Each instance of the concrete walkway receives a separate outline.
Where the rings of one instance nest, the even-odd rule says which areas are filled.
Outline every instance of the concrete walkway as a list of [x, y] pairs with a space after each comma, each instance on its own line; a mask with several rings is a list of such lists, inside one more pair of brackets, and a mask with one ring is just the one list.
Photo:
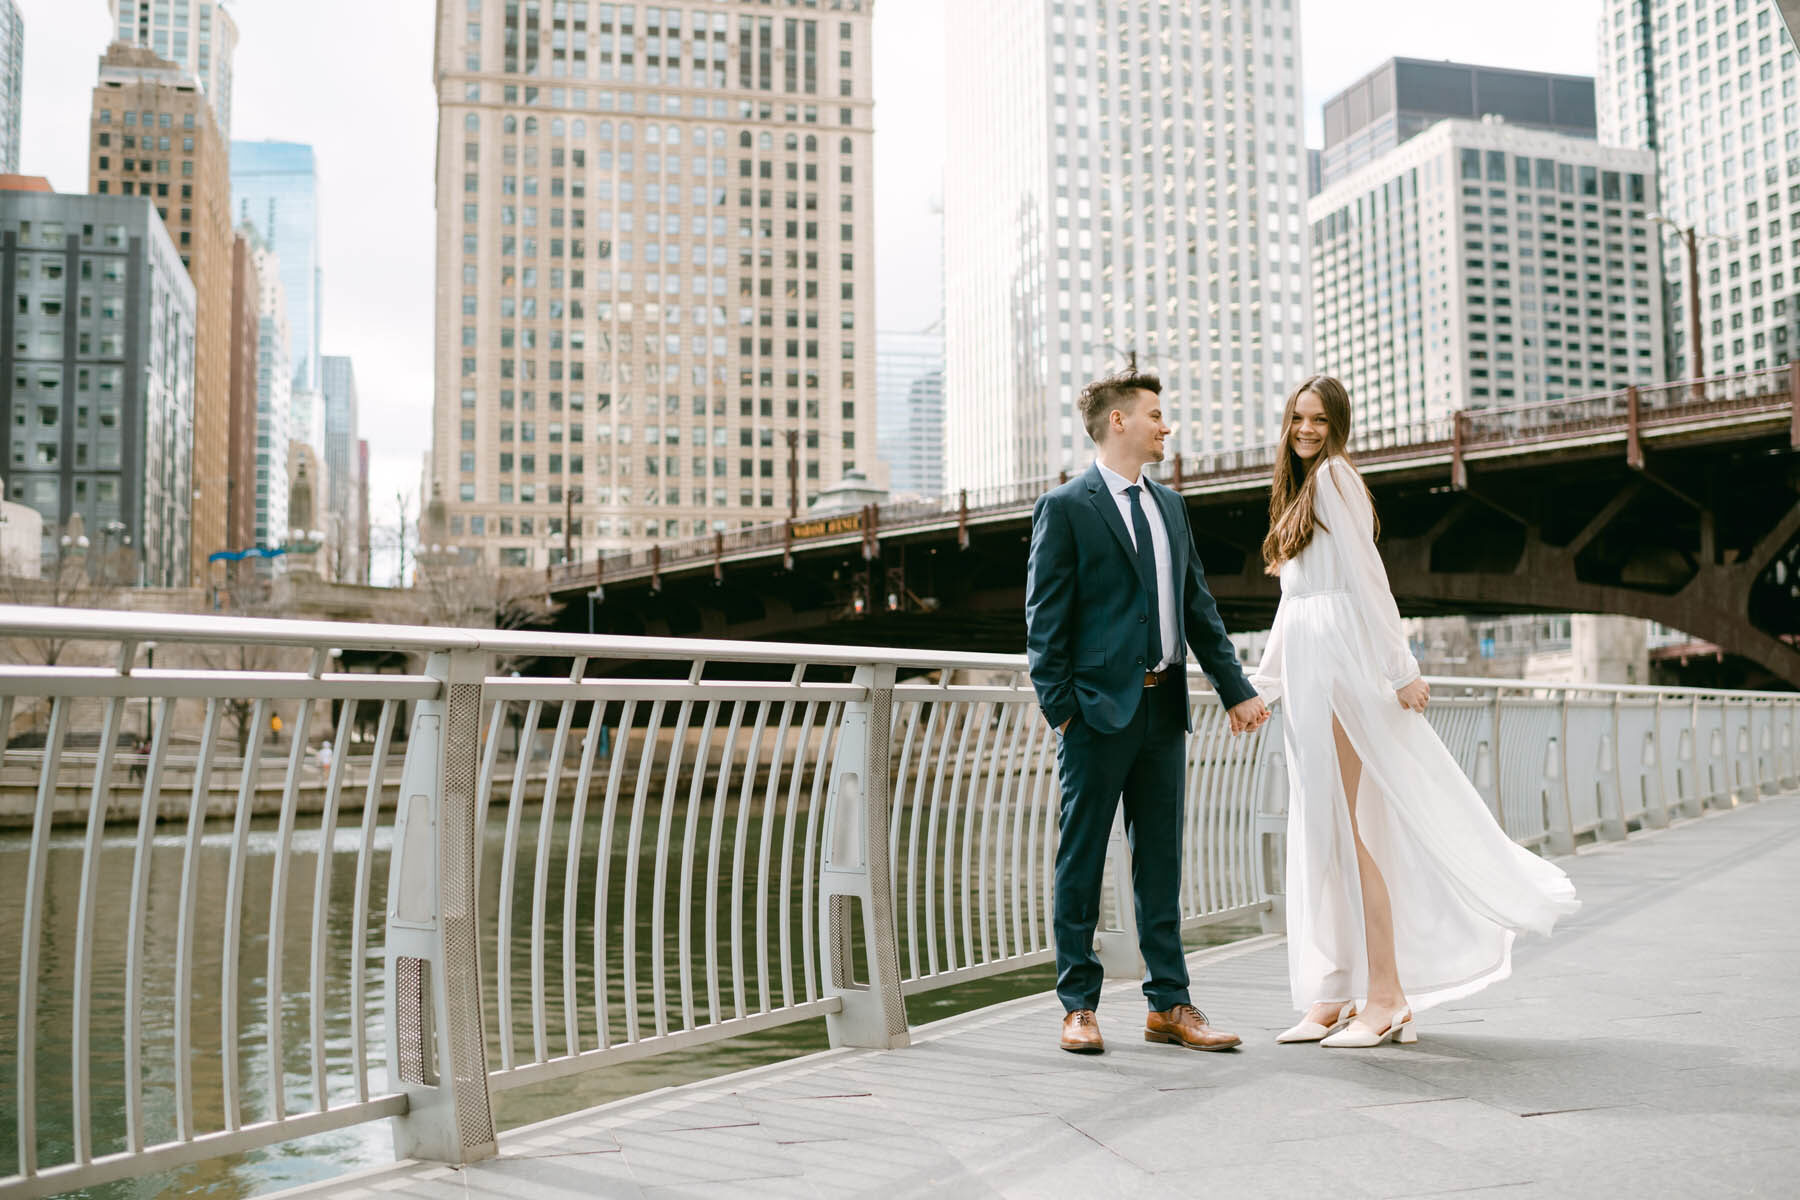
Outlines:
[[1283, 943], [1273, 936], [1193, 955], [1194, 996], [1219, 1025], [1245, 1036], [1239, 1053], [1199, 1054], [1141, 1041], [1136, 985], [1109, 985], [1099, 1018], [1111, 1045], [1103, 1057], [1074, 1057], [1055, 1048], [1060, 1006], [1043, 994], [921, 1028], [905, 1051], [840, 1051], [621, 1102], [502, 1135], [503, 1158], [460, 1170], [407, 1164], [282, 1194], [289, 1197], [1032, 1197], [1390, 1197], [1475, 1193], [1484, 1198], [1795, 1196], [1800, 1155], [1800, 797], [1787, 796], [1585, 851], [1564, 861], [1585, 903], [1553, 940], [1522, 943], [1511, 980], [1424, 1016], [1417, 1045], [1343, 1052], [1271, 1041], [1290, 1022]]

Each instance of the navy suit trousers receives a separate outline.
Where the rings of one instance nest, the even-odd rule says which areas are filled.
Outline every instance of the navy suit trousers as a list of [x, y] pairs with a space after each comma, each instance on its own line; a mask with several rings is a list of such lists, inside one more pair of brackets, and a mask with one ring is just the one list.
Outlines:
[[1057, 747], [1061, 787], [1060, 836], [1055, 863], [1053, 913], [1058, 995], [1067, 1011], [1097, 1008], [1104, 973], [1094, 949], [1105, 861], [1111, 830], [1122, 799], [1127, 837], [1132, 851], [1132, 885], [1141, 953], [1147, 966], [1143, 987], [1150, 1009], [1160, 1011], [1189, 1001], [1187, 970], [1180, 935], [1180, 887], [1185, 775], [1186, 691], [1178, 672], [1172, 681], [1146, 691], [1129, 723], [1117, 733], [1101, 734], [1076, 714]]

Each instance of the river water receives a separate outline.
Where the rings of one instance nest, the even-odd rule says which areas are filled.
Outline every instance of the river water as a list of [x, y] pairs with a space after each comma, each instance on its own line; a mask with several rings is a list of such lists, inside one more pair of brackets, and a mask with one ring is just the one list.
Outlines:
[[[327, 964], [321, 996], [308, 990], [312, 896], [322, 840], [318, 827], [293, 834], [282, 967], [283, 1084], [292, 1111], [311, 1108], [311, 1006], [322, 1005], [332, 1104], [354, 1101], [350, 978], [359, 833], [352, 815], [333, 836], [326, 927]], [[82, 835], [72, 829], [53, 838], [46, 881], [36, 1039], [38, 1153], [40, 1164], [67, 1161], [71, 1140], [71, 1037]], [[782, 1060], [826, 1048], [824, 1021], [815, 1019], [691, 1050], [650, 1057], [495, 1096], [497, 1119], [506, 1129], [633, 1094]], [[172, 1195], [246, 1197], [393, 1159], [388, 1123], [376, 1122], [77, 1193], [110, 1199]], [[124, 1010], [134, 832], [123, 826], [104, 840], [98, 884], [91, 1055], [97, 1155], [125, 1146]], [[174, 987], [180, 876], [186, 838], [177, 824], [155, 839], [145, 929], [146, 963], [142, 1011], [145, 1132], [151, 1144], [174, 1135]], [[193, 966], [192, 1055], [196, 1122], [200, 1129], [219, 1128], [224, 1112], [219, 997], [232, 836], [227, 823], [209, 823], [201, 848]], [[238, 1025], [244, 1120], [260, 1119], [269, 1103], [266, 994], [269, 907], [279, 841], [271, 820], [254, 824], [244, 865]], [[30, 842], [22, 833], [0, 836], [0, 1013], [0, 1176], [17, 1171], [18, 967]], [[369, 1022], [367, 1070], [371, 1094], [386, 1092], [381, 945], [391, 823], [384, 819], [372, 857], [366, 957], [361, 964]], [[1044, 966], [913, 997], [906, 1004], [915, 1024], [1053, 986], [1054, 969]], [[516, 1045], [529, 1050], [530, 954], [522, 946], [510, 957]], [[1230, 940], [1255, 930], [1220, 925], [1202, 930], [1194, 945]], [[497, 924], [484, 923], [484, 968], [496, 963]], [[503, 826], [491, 822], [484, 861], [498, 860]], [[530, 911], [528, 883], [514, 881], [514, 914]], [[548, 981], [553, 1029], [560, 1013], [560, 974]], [[636, 911], [639, 946], [650, 943], [648, 906]], [[500, 885], [484, 870], [484, 910], [490, 913]], [[568, 832], [561, 829], [550, 857], [562, 860]], [[553, 881], [551, 909], [560, 909], [560, 884]], [[560, 946], [560, 911], [550, 918]]]

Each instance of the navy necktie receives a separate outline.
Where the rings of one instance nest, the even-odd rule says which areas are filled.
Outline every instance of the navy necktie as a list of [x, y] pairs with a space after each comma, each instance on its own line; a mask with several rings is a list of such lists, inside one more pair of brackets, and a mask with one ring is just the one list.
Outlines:
[[1148, 597], [1148, 622], [1149, 626], [1147, 668], [1154, 670], [1163, 658], [1160, 625], [1160, 615], [1155, 551], [1148, 521], [1140, 503], [1140, 485], [1130, 485], [1125, 490], [1130, 502], [1133, 530], [1136, 543], [1140, 578]]

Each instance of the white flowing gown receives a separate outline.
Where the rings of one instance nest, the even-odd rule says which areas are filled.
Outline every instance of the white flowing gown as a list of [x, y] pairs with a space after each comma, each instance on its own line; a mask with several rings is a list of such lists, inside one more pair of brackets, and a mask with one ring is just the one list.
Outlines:
[[1517, 931], [1548, 934], [1556, 920], [1579, 907], [1572, 884], [1560, 869], [1509, 839], [1426, 718], [1399, 705], [1395, 691], [1419, 676], [1373, 537], [1373, 510], [1360, 478], [1349, 461], [1333, 455], [1315, 486], [1316, 533], [1304, 550], [1280, 568], [1281, 600], [1262, 663], [1251, 678], [1267, 704], [1281, 700], [1289, 789], [1286, 891], [1290, 980], [1294, 1006], [1367, 997], [1368, 983], [1361, 895], [1353, 835], [1336, 756], [1331, 718], [1335, 712], [1362, 764], [1357, 800], [1358, 826], [1392, 898], [1398, 975], [1414, 1012], [1469, 994], [1510, 974], [1510, 950]]

